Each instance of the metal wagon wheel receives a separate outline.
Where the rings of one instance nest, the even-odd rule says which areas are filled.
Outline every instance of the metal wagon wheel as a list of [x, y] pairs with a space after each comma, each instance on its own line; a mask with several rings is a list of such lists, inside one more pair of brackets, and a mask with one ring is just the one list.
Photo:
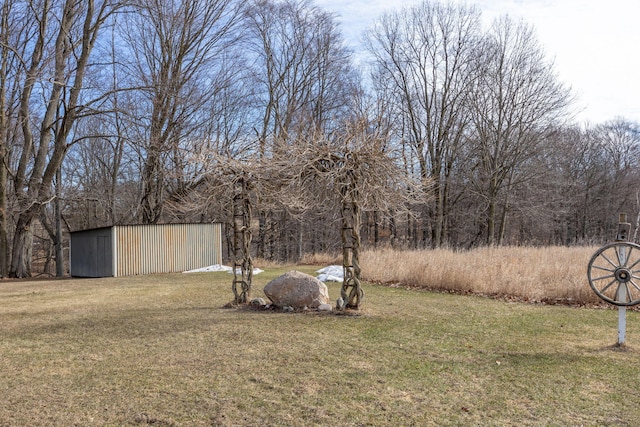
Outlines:
[[620, 306], [631, 306], [640, 303], [640, 245], [627, 242], [617, 242], [603, 246], [593, 255], [588, 265], [588, 278], [590, 286], [599, 297], [608, 302]]

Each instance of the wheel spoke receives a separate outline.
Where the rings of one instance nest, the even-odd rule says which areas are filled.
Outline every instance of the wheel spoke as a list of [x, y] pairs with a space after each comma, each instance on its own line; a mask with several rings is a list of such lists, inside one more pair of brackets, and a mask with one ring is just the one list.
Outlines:
[[615, 279], [610, 282], [603, 288], [600, 291], [601, 294], [604, 294], [605, 291], [615, 283], [617, 283], [617, 279], [616, 281]]
[[614, 269], [613, 269], [605, 267], [594, 265], [593, 264], [592, 268], [601, 270], [610, 272], [614, 272], [616, 270]]
[[633, 270], [634, 267], [640, 263], [640, 258], [636, 260], [632, 265], [628, 267], [631, 270]]
[[[628, 283], [632, 283], [631, 284], [636, 290], [640, 291], [640, 286], [638, 286], [638, 285], [633, 279]], [[633, 277], [636, 278], [637, 280], [637, 277]]]
[[628, 253], [626, 253], [626, 259], [625, 257], [624, 267], [626, 267], [629, 262], [630, 259], [632, 258], [633, 246], [628, 246]]
[[603, 253], [602, 252], [599, 256], [603, 257], [609, 264], [615, 268], [619, 267], [618, 266], [618, 265], [614, 263]]
[[593, 281], [597, 281], [601, 280], [615, 277], [614, 273], [609, 275], [601, 276], [600, 277], [592, 278]]

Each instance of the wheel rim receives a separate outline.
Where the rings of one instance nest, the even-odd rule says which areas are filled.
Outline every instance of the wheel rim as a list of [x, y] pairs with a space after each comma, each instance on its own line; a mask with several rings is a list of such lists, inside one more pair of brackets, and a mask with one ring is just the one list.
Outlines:
[[600, 298], [610, 303], [621, 306], [630, 306], [640, 303], [640, 245], [626, 242], [618, 242], [601, 247], [592, 257], [588, 266], [588, 278], [590, 286]]

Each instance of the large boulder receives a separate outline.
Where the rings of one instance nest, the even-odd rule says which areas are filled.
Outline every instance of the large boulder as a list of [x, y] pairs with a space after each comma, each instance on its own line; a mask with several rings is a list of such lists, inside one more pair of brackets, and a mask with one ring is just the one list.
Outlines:
[[270, 281], [264, 288], [264, 293], [272, 302], [276, 307], [285, 307], [289, 306], [296, 309], [309, 308], [317, 308], [323, 304], [327, 304], [329, 300], [328, 289], [324, 283], [312, 276], [294, 270], [286, 273]]

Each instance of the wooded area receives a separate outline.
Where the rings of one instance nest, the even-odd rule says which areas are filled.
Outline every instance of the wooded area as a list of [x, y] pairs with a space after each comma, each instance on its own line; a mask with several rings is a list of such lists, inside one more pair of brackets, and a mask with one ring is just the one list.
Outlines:
[[559, 80], [532, 27], [504, 16], [484, 29], [479, 8], [428, 1], [384, 14], [364, 36], [367, 54], [356, 58], [343, 39], [337, 17], [304, 0], [0, 0], [0, 277], [28, 277], [39, 273], [63, 275], [65, 231], [121, 224], [218, 221], [225, 224], [229, 249], [233, 239], [234, 189], [242, 178], [252, 207], [253, 255], [270, 260], [297, 260], [306, 254], [342, 249], [345, 205], [358, 200], [356, 227], [363, 246], [470, 248], [485, 245], [572, 245], [607, 241], [614, 237], [618, 212], [627, 212], [633, 219], [640, 210], [640, 179], [637, 166], [640, 155], [640, 124], [617, 117], [599, 124], [578, 124], [572, 119], [574, 95], [566, 83]]

